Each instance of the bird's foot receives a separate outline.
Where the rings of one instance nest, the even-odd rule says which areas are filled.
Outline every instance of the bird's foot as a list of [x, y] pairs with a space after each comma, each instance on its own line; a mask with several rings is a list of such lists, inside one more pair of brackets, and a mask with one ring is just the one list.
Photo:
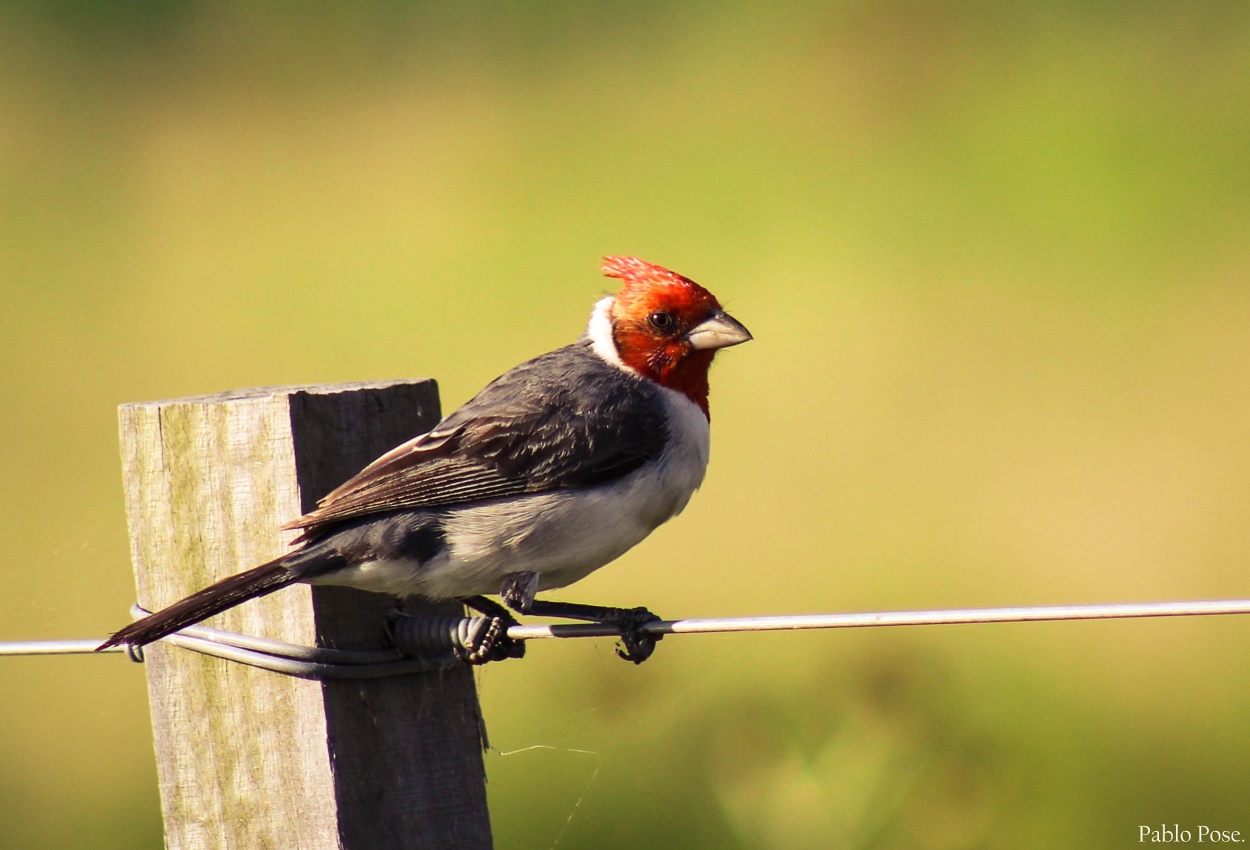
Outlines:
[[525, 657], [525, 642], [509, 638], [507, 634], [508, 627], [519, 624], [507, 609], [483, 597], [473, 597], [464, 600], [465, 604], [482, 614], [484, 618], [475, 618], [467, 634], [462, 635], [461, 645], [453, 651], [459, 659], [471, 665], [480, 665], [490, 662]]
[[621, 644], [616, 650], [618, 656], [639, 665], [653, 654], [657, 640], [662, 638], [662, 634], [652, 634], [642, 628], [648, 624], [659, 621], [660, 617], [644, 607], [628, 609], [534, 599], [538, 581], [537, 573], [519, 572], [508, 575], [502, 585], [500, 594], [507, 606], [520, 613], [593, 622], [612, 626], [621, 630]]
[[619, 657], [635, 664], [640, 664], [651, 656], [657, 643], [664, 635], [650, 633], [640, 628], [650, 623], [661, 621], [660, 617], [644, 607], [628, 609], [609, 609], [622, 615], [605, 621], [617, 626], [621, 629], [621, 642], [614, 650]]
[[524, 657], [526, 643], [509, 638], [506, 633], [509, 626], [517, 623], [513, 618], [483, 617], [473, 619], [473, 625], [453, 652], [458, 659], [470, 665], [481, 665], [489, 662]]

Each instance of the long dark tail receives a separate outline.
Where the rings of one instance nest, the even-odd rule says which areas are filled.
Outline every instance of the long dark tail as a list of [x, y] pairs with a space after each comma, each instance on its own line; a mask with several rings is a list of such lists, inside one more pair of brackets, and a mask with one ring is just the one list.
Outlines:
[[97, 651], [125, 643], [136, 647], [148, 644], [253, 598], [259, 597], [298, 581], [303, 572], [291, 569], [292, 556], [288, 555], [222, 580], [123, 628], [98, 647]]

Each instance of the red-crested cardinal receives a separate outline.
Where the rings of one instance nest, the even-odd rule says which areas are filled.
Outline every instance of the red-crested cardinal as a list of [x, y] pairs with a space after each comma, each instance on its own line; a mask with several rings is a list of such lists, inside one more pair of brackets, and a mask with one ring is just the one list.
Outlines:
[[457, 599], [495, 618], [492, 639], [462, 656], [473, 663], [522, 654], [522, 646], [502, 636], [512, 616], [483, 595], [499, 594], [508, 607], [520, 613], [611, 623], [623, 629], [624, 657], [639, 664], [652, 653], [655, 639], [637, 628], [658, 618], [644, 608], [623, 609], [536, 600], [536, 592], [569, 585], [623, 554], [684, 508], [703, 480], [709, 456], [708, 370], [717, 350], [752, 339], [745, 327], [726, 313], [711, 293], [688, 278], [633, 257], [607, 257], [601, 271], [624, 282], [619, 294], [599, 300], [579, 341], [523, 363], [496, 379], [432, 430], [389, 451], [321, 500], [318, 508], [284, 527], [303, 530], [292, 551], [270, 562], [218, 582], [118, 631], [100, 647], [147, 644], [241, 603], [296, 582], [350, 586], [370, 591], [440, 600]]

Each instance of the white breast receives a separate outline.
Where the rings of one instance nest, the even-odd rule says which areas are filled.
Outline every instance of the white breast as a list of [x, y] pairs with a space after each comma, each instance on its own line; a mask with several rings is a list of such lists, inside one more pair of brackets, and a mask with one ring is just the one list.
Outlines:
[[566, 586], [622, 555], [664, 522], [681, 512], [704, 479], [710, 448], [708, 420], [701, 410], [682, 393], [661, 389], [671, 439], [660, 457], [612, 484], [575, 491], [563, 491], [518, 497], [450, 511], [443, 524], [449, 547], [431, 562], [370, 562], [343, 571], [325, 580], [400, 595], [418, 594], [432, 598], [454, 598], [498, 592], [505, 574], [529, 570], [540, 574], [539, 590]]

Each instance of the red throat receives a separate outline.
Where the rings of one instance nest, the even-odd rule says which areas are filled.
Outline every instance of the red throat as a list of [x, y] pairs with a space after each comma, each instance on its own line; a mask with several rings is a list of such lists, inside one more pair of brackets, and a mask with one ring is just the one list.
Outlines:
[[684, 394], [700, 408], [710, 422], [709, 398], [709, 370], [715, 351], [693, 351], [665, 370], [649, 377], [664, 386]]

